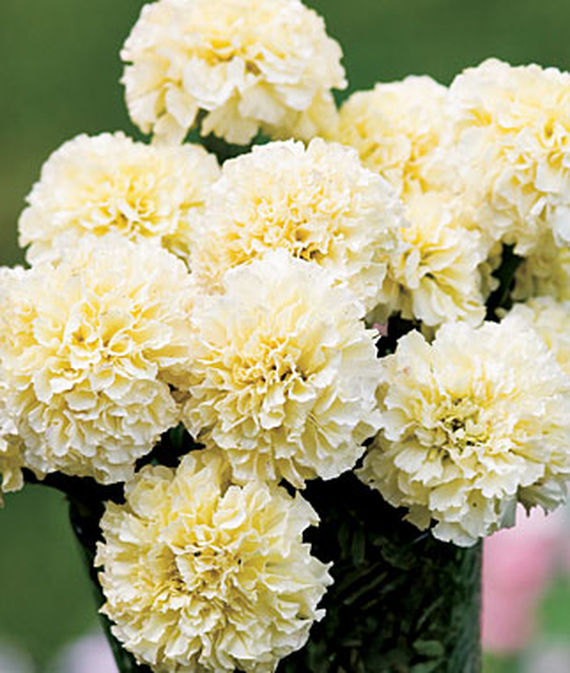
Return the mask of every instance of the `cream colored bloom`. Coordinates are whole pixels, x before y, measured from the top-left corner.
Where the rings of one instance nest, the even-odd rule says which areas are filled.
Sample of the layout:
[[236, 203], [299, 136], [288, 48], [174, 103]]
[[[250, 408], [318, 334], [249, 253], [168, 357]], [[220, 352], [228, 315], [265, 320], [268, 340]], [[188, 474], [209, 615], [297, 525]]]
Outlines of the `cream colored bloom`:
[[446, 127], [446, 101], [447, 89], [427, 76], [411, 76], [399, 82], [377, 84], [373, 90], [354, 93], [341, 107], [338, 136], [334, 138], [356, 149], [366, 167], [380, 174], [392, 184], [399, 196], [405, 198], [409, 192], [419, 189], [423, 191], [430, 187], [430, 161], [434, 150], [438, 147]]
[[485, 308], [482, 292], [483, 282], [480, 267], [487, 257], [488, 247], [480, 232], [469, 230], [463, 217], [461, 200], [442, 193], [433, 192], [419, 193], [409, 196], [405, 213], [410, 226], [400, 229], [399, 234], [402, 244], [399, 248], [399, 253], [391, 256], [385, 289], [392, 288], [385, 293], [391, 298], [385, 306], [381, 305], [372, 316], [383, 322], [391, 312], [399, 311], [404, 318], [420, 320], [426, 325], [433, 327], [445, 322], [461, 319], [475, 325], [484, 320]]
[[306, 140], [320, 131], [321, 120], [328, 125], [336, 112], [330, 89], [346, 87], [339, 44], [327, 36], [323, 20], [298, 0], [161, 0], [145, 6], [121, 53], [122, 59], [128, 64], [123, 79], [130, 116], [142, 131], [169, 141], [180, 142], [194, 125], [199, 110], [206, 112], [202, 122], [202, 134], [214, 133], [232, 143], [247, 144], [261, 129], [270, 134], [287, 135], [295, 130]]
[[464, 323], [450, 323], [440, 328], [433, 343], [429, 345], [418, 332], [413, 332], [400, 339], [396, 353], [384, 358], [379, 397], [383, 418], [383, 428], [371, 447], [359, 475], [363, 481], [379, 491], [390, 504], [409, 508], [408, 519], [422, 529], [435, 521], [434, 536], [466, 547], [501, 527], [514, 525], [515, 504], [522, 501], [528, 509], [537, 504], [550, 511], [564, 500], [570, 471], [570, 382], [538, 334], [520, 317], [511, 316], [500, 324], [486, 323], [476, 330]]
[[301, 542], [304, 529], [318, 522], [318, 515], [298, 493], [294, 499], [282, 488], [253, 480], [242, 487], [230, 483], [224, 461], [215, 452], [201, 451], [188, 454], [176, 472], [163, 467], [145, 467], [126, 488], [126, 505], [108, 504], [101, 522], [104, 542], [99, 543], [95, 565], [103, 567], [99, 575], [106, 601], [102, 611], [113, 621], [112, 632], [140, 663], [148, 664], [155, 673], [232, 673], [237, 669], [246, 673], [273, 673], [279, 660], [306, 644], [312, 623], [325, 613], [316, 607], [331, 582], [327, 566], [310, 555], [310, 546]]
[[392, 189], [383, 179], [362, 167], [354, 150], [315, 138], [306, 149], [302, 143], [293, 141], [274, 143], [254, 148], [252, 152], [224, 164], [221, 178], [214, 186], [191, 252], [191, 266], [201, 284], [209, 289], [218, 287], [226, 270], [256, 258], [275, 248], [285, 248], [294, 256], [317, 264], [327, 269], [370, 309], [384, 299], [383, 286], [388, 261], [396, 250], [398, 228], [405, 225], [400, 205]]
[[114, 231], [134, 241], [153, 240], [181, 257], [188, 255], [190, 233], [196, 214], [203, 205], [210, 185], [218, 177], [219, 169], [215, 158], [198, 145], [185, 145], [181, 147], [157, 147], [135, 142], [121, 133], [107, 133], [94, 137], [82, 135], [67, 142], [50, 157], [42, 169], [41, 178], [27, 198], [29, 204], [20, 218], [20, 242], [22, 246], [30, 245], [27, 256], [30, 263], [58, 260], [76, 247], [83, 236], [99, 237]]
[[514, 299], [522, 300], [537, 296], [551, 296], [560, 302], [570, 300], [570, 248], [566, 247], [560, 248], [556, 245], [552, 233], [547, 231], [540, 239], [534, 251], [522, 261], [515, 275], [516, 282], [512, 295]]
[[8, 287], [7, 307], [0, 318], [0, 358], [8, 391], [7, 405], [26, 448], [25, 460], [40, 474], [58, 471], [72, 475], [91, 476], [104, 483], [127, 479], [132, 473], [135, 460], [150, 451], [161, 434], [179, 421], [179, 413], [168, 384], [177, 377], [189, 358], [188, 307], [193, 297], [189, 275], [183, 261], [150, 243], [131, 244], [118, 236], [101, 240], [93, 251], [85, 241], [74, 254], [58, 265], [39, 265], [24, 273]]
[[453, 123], [452, 135], [457, 151], [457, 168], [469, 190], [478, 194], [483, 207], [480, 220], [493, 232], [494, 239], [516, 244], [516, 252], [525, 256], [533, 251], [546, 231], [552, 230], [559, 245], [570, 245], [570, 75], [553, 68], [543, 69], [536, 65], [514, 67], [491, 58], [475, 68], [470, 68], [456, 78], [450, 89], [451, 116]]
[[23, 487], [24, 483], [22, 473], [22, 469], [25, 465], [23, 454], [23, 445], [17, 434], [16, 427], [6, 407], [6, 387], [0, 383], [0, 476], [1, 480], [0, 487], [0, 504], [2, 500], [1, 496], [2, 492], [11, 492], [19, 490]]
[[[5, 380], [6, 376], [3, 370], [1, 356], [0, 359], [0, 506], [2, 502], [2, 492], [13, 492], [21, 489], [24, 484], [22, 470], [25, 465], [23, 454], [23, 444], [18, 435], [14, 421], [7, 407], [8, 387]], [[20, 267], [14, 268], [0, 267], [0, 314], [7, 318], [10, 314], [9, 298], [12, 286], [20, 281], [25, 275], [25, 271]], [[10, 335], [0, 334], [0, 344], [2, 343], [2, 339]]]
[[570, 376], [570, 301], [560, 302], [551, 297], [545, 297], [530, 298], [526, 303], [515, 304], [509, 314], [518, 316], [523, 319], [538, 332], [564, 371]]
[[263, 259], [228, 272], [224, 279], [225, 295], [204, 298], [193, 313], [196, 338], [189, 396], [183, 411], [183, 419], [189, 430], [200, 441], [214, 444], [224, 449], [238, 481], [246, 481], [255, 475], [268, 480], [286, 479], [297, 487], [303, 486], [305, 480], [317, 477], [330, 479], [351, 468], [364, 451], [362, 443], [378, 429], [375, 394], [379, 371], [373, 332], [366, 330], [360, 319], [364, 313], [355, 298], [343, 289], [330, 287], [329, 275], [317, 266], [292, 258], [282, 249], [267, 254]]

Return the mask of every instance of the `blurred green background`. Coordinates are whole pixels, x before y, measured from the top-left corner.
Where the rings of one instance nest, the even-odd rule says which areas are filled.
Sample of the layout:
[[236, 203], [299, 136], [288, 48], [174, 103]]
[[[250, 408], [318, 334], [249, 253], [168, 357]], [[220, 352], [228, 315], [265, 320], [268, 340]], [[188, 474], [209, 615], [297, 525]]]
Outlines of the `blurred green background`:
[[[133, 133], [121, 98], [119, 49], [144, 2], [137, 0], [0, 0], [0, 251], [0, 264], [21, 263], [23, 254], [18, 250], [16, 225], [25, 195], [38, 176], [41, 164], [56, 147], [77, 133], [121, 129]], [[563, 0], [315, 0], [308, 2], [326, 17], [330, 33], [342, 43], [351, 90], [371, 87], [376, 81], [402, 78], [408, 74], [428, 73], [447, 84], [458, 71], [491, 55], [517, 63], [535, 62], [570, 69], [570, 2]], [[9, 641], [31, 652], [39, 664], [48, 662], [64, 642], [96, 624], [90, 592], [79, 557], [67, 525], [65, 504], [61, 496], [40, 487], [28, 487], [25, 492], [7, 497], [5, 509], [0, 514], [0, 640]], [[543, 609], [545, 632], [570, 639], [570, 604], [568, 586], [556, 585], [547, 598]]]

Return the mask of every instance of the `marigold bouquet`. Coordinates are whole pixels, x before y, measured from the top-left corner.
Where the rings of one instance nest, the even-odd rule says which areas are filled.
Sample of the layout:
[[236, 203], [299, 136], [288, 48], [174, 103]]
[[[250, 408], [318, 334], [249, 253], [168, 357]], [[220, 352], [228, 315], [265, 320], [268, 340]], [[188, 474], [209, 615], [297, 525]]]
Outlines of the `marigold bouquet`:
[[481, 539], [514, 524], [517, 504], [551, 511], [565, 501], [570, 469], [570, 74], [533, 65], [513, 67], [494, 58], [460, 74], [448, 89], [426, 76], [378, 84], [370, 91], [353, 93], [338, 109], [332, 91], [346, 86], [340, 46], [327, 34], [322, 18], [297, 0], [158, 0], [145, 6], [122, 51], [127, 106], [134, 124], [152, 139], [148, 145], [118, 133], [75, 137], [50, 156], [19, 220], [20, 244], [27, 248], [28, 268], [0, 268], [0, 472], [4, 494], [35, 482], [59, 489], [69, 497], [71, 521], [101, 600], [100, 612], [121, 673], [373, 673], [475, 673], [480, 670], [478, 627]]

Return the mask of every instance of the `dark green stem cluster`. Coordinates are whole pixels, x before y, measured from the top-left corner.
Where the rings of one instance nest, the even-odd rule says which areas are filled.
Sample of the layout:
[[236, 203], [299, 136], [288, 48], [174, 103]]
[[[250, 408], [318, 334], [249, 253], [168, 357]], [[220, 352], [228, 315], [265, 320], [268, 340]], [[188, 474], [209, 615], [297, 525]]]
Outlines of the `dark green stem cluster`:
[[277, 673], [481, 673], [481, 655], [479, 637], [481, 546], [465, 549], [435, 540], [429, 532], [424, 533], [403, 521], [404, 512], [387, 505], [378, 494], [364, 485], [351, 473], [331, 482], [312, 482], [305, 494], [322, 517], [321, 525], [310, 534], [314, 553], [321, 559], [334, 562], [331, 572], [335, 580], [322, 603], [327, 612], [325, 619], [313, 627], [307, 646], [282, 662]]

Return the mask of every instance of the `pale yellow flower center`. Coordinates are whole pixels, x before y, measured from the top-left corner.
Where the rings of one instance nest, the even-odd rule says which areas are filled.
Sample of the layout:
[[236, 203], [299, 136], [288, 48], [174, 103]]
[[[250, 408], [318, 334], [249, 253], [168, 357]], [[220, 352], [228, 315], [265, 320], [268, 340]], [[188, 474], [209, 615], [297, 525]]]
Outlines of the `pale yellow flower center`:
[[[287, 247], [296, 257], [309, 261], [319, 261], [329, 254], [336, 239], [342, 236], [340, 229], [336, 222], [346, 215], [341, 206], [335, 206], [333, 190], [322, 188], [311, 192], [307, 201], [303, 203], [298, 194], [288, 194], [282, 202], [275, 202], [271, 199], [256, 197], [254, 205], [257, 227], [249, 231], [252, 241], [258, 240], [264, 245], [272, 248]], [[317, 231], [315, 222], [321, 222], [326, 225]], [[244, 251], [244, 261], [248, 258]], [[317, 202], [319, 207], [314, 207]]]
[[472, 447], [485, 443], [488, 438], [488, 430], [481, 418], [481, 405], [468, 398], [455, 398], [442, 408], [437, 425], [439, 445], [435, 452], [443, 451], [447, 454], [450, 448], [461, 453], [468, 447]]
[[[210, 543], [200, 543], [190, 544], [187, 550], [180, 552], [175, 552], [168, 546], [163, 548], [159, 553], [160, 582], [161, 594], [170, 598], [186, 597], [195, 599], [199, 597], [216, 602], [222, 599], [222, 603], [229, 600], [228, 591], [236, 601], [239, 597], [231, 590], [239, 584], [238, 575], [242, 566], [242, 560], [235, 552], [221, 546], [215, 540]], [[223, 604], [218, 606], [223, 609]]]
[[304, 373], [298, 368], [297, 361], [301, 354], [299, 347], [294, 345], [288, 337], [276, 337], [272, 335], [265, 336], [261, 334], [256, 344], [251, 344], [249, 349], [244, 349], [235, 353], [235, 360], [233, 366], [233, 375], [236, 382], [243, 385], [255, 385], [270, 386], [274, 384], [287, 382], [293, 379], [305, 379]]

